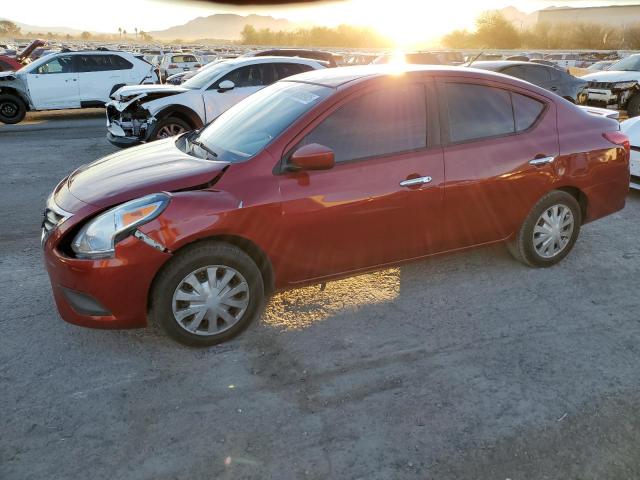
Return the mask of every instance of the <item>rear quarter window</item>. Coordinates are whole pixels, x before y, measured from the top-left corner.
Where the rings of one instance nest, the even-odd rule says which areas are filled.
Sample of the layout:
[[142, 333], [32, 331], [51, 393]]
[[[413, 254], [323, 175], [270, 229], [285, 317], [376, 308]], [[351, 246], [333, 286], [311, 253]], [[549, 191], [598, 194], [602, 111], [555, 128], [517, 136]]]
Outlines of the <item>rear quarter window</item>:
[[515, 93], [512, 93], [513, 110], [515, 119], [516, 131], [520, 132], [529, 129], [538, 119], [544, 110], [546, 104], [527, 96]]

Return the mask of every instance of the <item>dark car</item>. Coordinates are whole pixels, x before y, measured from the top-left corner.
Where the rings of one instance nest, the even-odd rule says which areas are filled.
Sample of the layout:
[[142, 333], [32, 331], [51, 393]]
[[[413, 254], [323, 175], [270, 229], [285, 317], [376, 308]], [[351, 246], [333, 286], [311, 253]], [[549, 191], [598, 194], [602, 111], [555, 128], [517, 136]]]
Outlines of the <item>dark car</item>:
[[[44, 256], [57, 306], [64, 319], [78, 325], [101, 328], [145, 327], [148, 317], [177, 340], [192, 345], [212, 345], [238, 334], [257, 316], [268, 293], [339, 278], [441, 253], [506, 242], [517, 259], [534, 268], [557, 264], [573, 249], [582, 225], [623, 209], [629, 187], [629, 141], [615, 120], [590, 114], [543, 89], [517, 79], [478, 70], [449, 67], [409, 66], [403, 69], [375, 66], [315, 70], [274, 83], [236, 104], [204, 128], [114, 154], [80, 168], [61, 181], [47, 201], [42, 233]], [[582, 251], [577, 261], [586, 260], [599, 253]]]
[[264, 56], [281, 56], [305, 58], [319, 61], [326, 67], [337, 67], [336, 55], [330, 52], [307, 49], [268, 49], [270, 50], [252, 51], [248, 52], [242, 55], [243, 57]]
[[551, 91], [568, 100], [576, 104], [582, 104], [586, 103], [588, 82], [582, 79], [575, 77], [568, 73], [553, 67], [530, 62], [504, 61], [492, 61], [490, 62], [474, 62], [471, 67], [475, 68], [497, 72], [527, 81], [547, 90]]

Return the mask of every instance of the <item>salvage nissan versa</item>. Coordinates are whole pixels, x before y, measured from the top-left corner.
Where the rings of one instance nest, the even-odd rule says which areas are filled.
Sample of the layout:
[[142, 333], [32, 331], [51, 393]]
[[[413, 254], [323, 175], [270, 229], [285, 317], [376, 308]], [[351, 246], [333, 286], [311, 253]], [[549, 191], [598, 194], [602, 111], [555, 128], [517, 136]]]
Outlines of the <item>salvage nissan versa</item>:
[[120, 152], [78, 169], [60, 182], [48, 200], [42, 234], [46, 263], [58, 309], [65, 320], [78, 325], [102, 328], [144, 327], [148, 318], [181, 343], [206, 346], [229, 339], [247, 326], [259, 313], [268, 292], [331, 279], [445, 252], [505, 241], [516, 258], [532, 267], [552, 266], [569, 254], [584, 224], [622, 209], [629, 186], [629, 143], [614, 120], [584, 112], [566, 100], [533, 85], [501, 74], [455, 67], [375, 66], [317, 70], [279, 81], [235, 105], [203, 129]]

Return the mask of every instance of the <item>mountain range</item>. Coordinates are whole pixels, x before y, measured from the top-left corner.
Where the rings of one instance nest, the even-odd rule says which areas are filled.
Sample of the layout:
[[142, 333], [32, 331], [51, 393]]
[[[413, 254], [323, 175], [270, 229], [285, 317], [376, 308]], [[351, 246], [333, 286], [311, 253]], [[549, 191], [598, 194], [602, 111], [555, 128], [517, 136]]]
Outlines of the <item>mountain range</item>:
[[245, 16], [234, 14], [215, 14], [205, 17], [198, 17], [190, 21], [183, 25], [171, 27], [164, 30], [147, 32], [154, 38], [163, 40], [180, 39], [224, 39], [235, 40], [240, 39], [240, 33], [246, 25], [251, 25], [257, 29], [267, 28], [275, 31], [286, 30], [291, 30], [299, 26], [285, 19], [277, 19], [271, 16], [258, 15], [252, 14]]

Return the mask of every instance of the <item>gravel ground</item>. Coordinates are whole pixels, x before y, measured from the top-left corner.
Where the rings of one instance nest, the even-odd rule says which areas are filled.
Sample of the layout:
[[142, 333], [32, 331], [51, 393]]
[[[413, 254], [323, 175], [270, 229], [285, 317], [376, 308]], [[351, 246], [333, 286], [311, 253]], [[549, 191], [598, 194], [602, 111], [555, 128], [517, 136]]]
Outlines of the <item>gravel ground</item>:
[[79, 165], [115, 150], [107, 143], [101, 111], [33, 115], [23, 126], [0, 126], [0, 249], [0, 479], [335, 479], [640, 479], [640, 327], [638, 286], [640, 267], [640, 194], [631, 193], [624, 211], [585, 227], [574, 251], [561, 265], [545, 270], [532, 270], [517, 264], [501, 246], [446, 256], [328, 284], [325, 291], [312, 287], [275, 295], [261, 320], [233, 342], [205, 350], [182, 347], [153, 330], [99, 331], [64, 324], [55, 310], [39, 247], [39, 221], [45, 198], [60, 178]]

